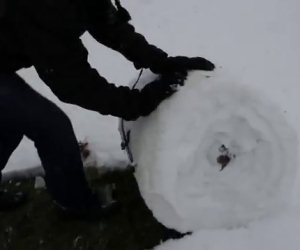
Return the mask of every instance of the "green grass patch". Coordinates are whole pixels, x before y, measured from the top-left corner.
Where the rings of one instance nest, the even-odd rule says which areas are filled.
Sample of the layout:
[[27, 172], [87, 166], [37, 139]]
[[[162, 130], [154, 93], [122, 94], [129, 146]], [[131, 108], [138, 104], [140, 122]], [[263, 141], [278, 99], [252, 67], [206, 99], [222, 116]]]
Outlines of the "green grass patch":
[[75, 221], [66, 221], [58, 216], [56, 207], [51, 200], [46, 190], [42, 189], [34, 189], [34, 179], [19, 180], [9, 182], [5, 184], [5, 188], [14, 191], [21, 190], [29, 192], [29, 201], [23, 206], [15, 211], [0, 213], [0, 250], [21, 250], [25, 249], [36, 250], [135, 250], [152, 249], [153, 247], [170, 238], [178, 238], [182, 236], [174, 230], [170, 230], [166, 228], [155, 219], [141, 197], [133, 174], [131, 170], [121, 171], [110, 171], [102, 174], [96, 169], [90, 168], [86, 170], [86, 175], [92, 187], [99, 187], [105, 185], [105, 183], [115, 183], [116, 187], [116, 198], [121, 202], [122, 206], [121, 210], [115, 215], [97, 222]]

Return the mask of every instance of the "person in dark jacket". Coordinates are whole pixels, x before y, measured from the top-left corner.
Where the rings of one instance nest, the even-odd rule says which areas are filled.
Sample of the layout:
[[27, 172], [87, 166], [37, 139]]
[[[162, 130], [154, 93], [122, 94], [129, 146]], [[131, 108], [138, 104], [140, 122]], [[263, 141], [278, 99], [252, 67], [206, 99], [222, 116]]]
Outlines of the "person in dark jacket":
[[[129, 23], [130, 17], [128, 13], [117, 0], [115, 5], [109, 0], [0, 0], [0, 161], [0, 171], [4, 168], [10, 156], [18, 145], [24, 135], [34, 141], [44, 168], [47, 188], [55, 201], [58, 205], [68, 211], [87, 211], [95, 206], [99, 212], [103, 205], [90, 189], [84, 175], [82, 162], [79, 149], [71, 123], [66, 115], [54, 104], [40, 95], [28, 86], [16, 73], [18, 69], [34, 66], [40, 77], [60, 100], [67, 103], [75, 104], [87, 109], [99, 112], [104, 115], [111, 115], [129, 120], [134, 120], [141, 116], [145, 116], [151, 113], [159, 104], [163, 100], [172, 93], [171, 85], [181, 83], [186, 72], [190, 70], [214, 70], [214, 65], [206, 59], [198, 57], [190, 58], [181, 56], [173, 57], [168, 56], [165, 52], [148, 43], [142, 35], [135, 32], [134, 27]], [[137, 69], [148, 68], [155, 73], [167, 76], [150, 83], [143, 90], [132, 90], [126, 86], [117, 87], [99, 75], [97, 71], [90, 66], [87, 60], [88, 54], [80, 39], [81, 35], [87, 31], [100, 43], [119, 52], [132, 62]], [[0, 193], [0, 210], [10, 209], [23, 199], [15, 199], [11, 203], [4, 193]]]

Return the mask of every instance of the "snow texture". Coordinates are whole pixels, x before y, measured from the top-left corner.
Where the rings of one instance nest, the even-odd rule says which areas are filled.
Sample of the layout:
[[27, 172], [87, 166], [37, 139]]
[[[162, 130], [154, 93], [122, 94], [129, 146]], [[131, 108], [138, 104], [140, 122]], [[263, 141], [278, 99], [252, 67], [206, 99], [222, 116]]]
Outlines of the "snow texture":
[[291, 198], [291, 192], [294, 187], [294, 180], [297, 170], [297, 156], [298, 144], [296, 132], [289, 126], [284, 117], [272, 102], [256, 91], [234, 81], [221, 70], [211, 73], [193, 72], [189, 76], [184, 87], [170, 98], [162, 103], [157, 110], [149, 116], [132, 123], [130, 145], [134, 159], [137, 164], [136, 176], [142, 195], [156, 217], [167, 226], [184, 232], [202, 229], [229, 228], [243, 226], [266, 215], [275, 214], [282, 209]]
[[277, 218], [272, 218], [272, 220], [266, 219], [261, 220], [259, 223], [253, 223], [247, 227], [229, 230], [225, 229], [213, 230], [203, 230], [196, 232], [191, 236], [187, 236], [180, 240], [171, 240], [162, 245], [155, 248], [155, 250], [235, 250], [281, 250], [285, 249], [292, 250], [299, 250], [300, 238], [295, 236], [300, 232], [300, 217], [294, 213], [290, 213], [289, 216], [280, 216]]
[[40, 176], [38, 176], [35, 178], [35, 182], [34, 187], [36, 189], [42, 189], [46, 188], [46, 184], [44, 178]]

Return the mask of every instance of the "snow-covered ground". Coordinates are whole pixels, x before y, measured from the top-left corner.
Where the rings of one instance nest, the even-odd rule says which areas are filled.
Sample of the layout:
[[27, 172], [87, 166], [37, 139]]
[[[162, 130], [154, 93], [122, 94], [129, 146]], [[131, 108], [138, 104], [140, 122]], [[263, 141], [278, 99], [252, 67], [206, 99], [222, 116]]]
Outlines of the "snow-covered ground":
[[188, 236], [181, 240], [174, 241], [172, 240], [154, 249], [157, 250], [255, 250], [281, 250], [285, 249], [292, 250], [298, 250], [300, 243], [299, 233], [300, 229], [300, 220], [299, 211], [295, 211], [295, 213], [292, 212], [271, 220], [262, 220], [247, 227], [243, 228], [228, 230], [223, 229], [217, 230], [204, 230], [196, 232], [192, 236]]
[[[300, 31], [299, 27], [300, 19], [299, 13], [300, 5], [299, 0], [225, 0], [122, 0], [123, 5], [128, 8], [133, 18], [133, 23], [138, 31], [144, 34], [150, 42], [165, 50], [172, 55], [203, 56], [215, 62], [218, 67], [222, 67], [233, 76], [236, 81], [243, 85], [248, 85], [254, 88], [263, 96], [278, 104], [280, 113], [284, 114], [286, 121], [300, 134], [299, 87], [300, 75]], [[174, 250], [239, 249], [299, 249], [300, 215], [300, 176], [297, 176], [297, 181], [291, 205], [285, 212], [275, 218], [263, 219], [243, 228], [202, 230], [179, 241], [173, 241], [158, 247], [158, 250], [170, 249]], [[97, 165], [125, 165], [126, 157], [120, 149], [120, 141], [117, 129], [117, 119], [110, 117], [104, 117], [92, 112], [70, 105], [59, 105], [68, 113], [72, 120], [78, 139], [89, 141], [94, 155], [93, 159]], [[83, 39], [91, 53], [89, 62], [113, 83], [126, 84], [136, 77], [137, 73], [131, 64], [120, 55], [96, 43], [86, 34]], [[39, 165], [39, 161], [32, 143], [25, 139], [22, 144], [12, 157], [6, 169], [7, 171]], [[58, 103], [47, 87], [39, 80], [32, 69], [20, 72], [32, 86], [51, 99]]]

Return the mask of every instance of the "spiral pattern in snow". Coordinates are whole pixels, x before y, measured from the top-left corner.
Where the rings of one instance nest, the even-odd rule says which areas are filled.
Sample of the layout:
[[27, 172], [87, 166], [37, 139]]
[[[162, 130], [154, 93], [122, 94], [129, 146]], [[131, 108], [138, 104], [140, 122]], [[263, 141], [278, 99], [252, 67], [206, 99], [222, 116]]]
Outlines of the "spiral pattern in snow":
[[284, 115], [268, 100], [256, 91], [227, 79], [219, 72], [212, 73], [209, 77], [200, 72], [195, 72], [189, 75], [185, 85], [171, 98], [163, 102], [156, 112], [131, 124], [131, 147], [137, 166], [136, 175], [140, 190], [147, 204], [153, 212], [157, 219], [169, 227], [183, 232], [206, 228], [227, 228], [243, 226], [254, 220], [280, 211], [289, 200], [293, 186], [297, 165], [297, 138], [295, 133], [286, 122]]

